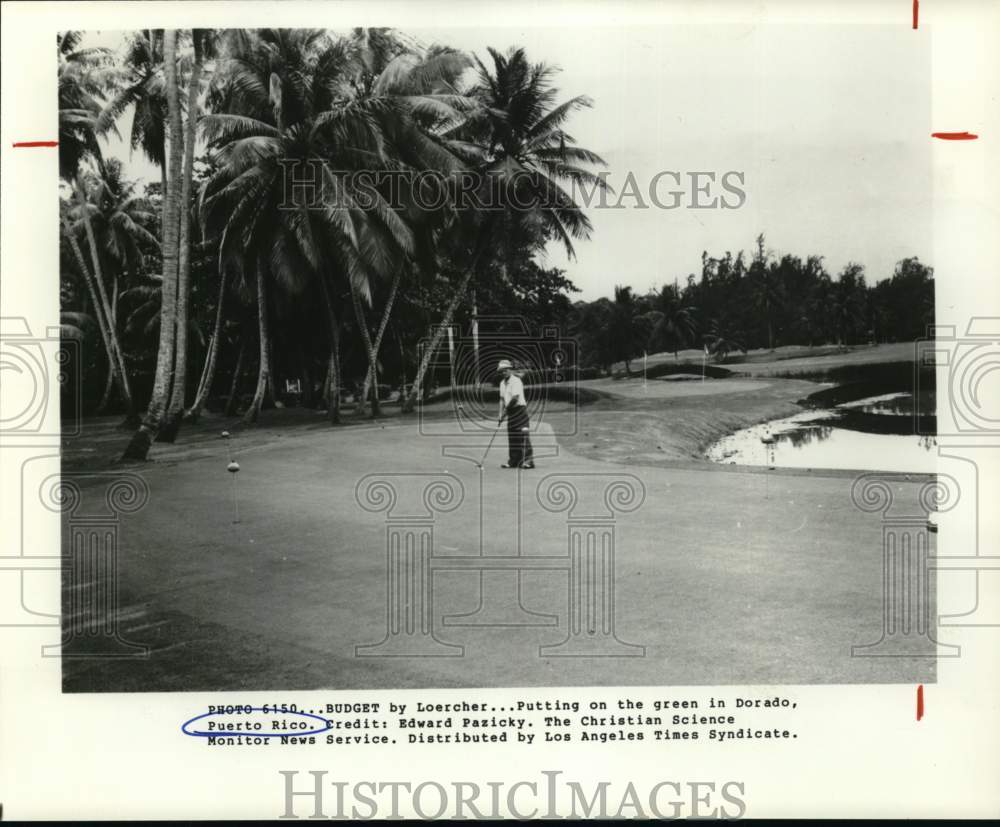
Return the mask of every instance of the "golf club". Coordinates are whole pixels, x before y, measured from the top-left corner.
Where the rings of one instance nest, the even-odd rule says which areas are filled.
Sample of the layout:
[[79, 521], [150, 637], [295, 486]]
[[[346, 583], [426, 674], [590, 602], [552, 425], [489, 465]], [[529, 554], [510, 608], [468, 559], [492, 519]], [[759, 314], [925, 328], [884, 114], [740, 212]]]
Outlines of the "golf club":
[[495, 428], [481, 460], [477, 465], [477, 467], [482, 468], [498, 432], [503, 422], [503, 417], [498, 422], [496, 428]]

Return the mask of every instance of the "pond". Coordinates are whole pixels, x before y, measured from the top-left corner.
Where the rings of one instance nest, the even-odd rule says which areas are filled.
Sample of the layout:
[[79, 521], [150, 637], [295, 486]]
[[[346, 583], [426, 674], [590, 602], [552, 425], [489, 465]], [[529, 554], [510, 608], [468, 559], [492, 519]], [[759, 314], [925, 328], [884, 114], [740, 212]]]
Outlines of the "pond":
[[[741, 430], [718, 441], [707, 452], [708, 459], [720, 463], [773, 467], [872, 470], [911, 473], [935, 473], [937, 460], [934, 417], [925, 415], [915, 419], [915, 401], [913, 393], [898, 391], [854, 399], [815, 409]], [[920, 412], [933, 411], [934, 396], [931, 391], [918, 395]], [[837, 397], [825, 391], [804, 401], [807, 405], [817, 397], [830, 401]]]

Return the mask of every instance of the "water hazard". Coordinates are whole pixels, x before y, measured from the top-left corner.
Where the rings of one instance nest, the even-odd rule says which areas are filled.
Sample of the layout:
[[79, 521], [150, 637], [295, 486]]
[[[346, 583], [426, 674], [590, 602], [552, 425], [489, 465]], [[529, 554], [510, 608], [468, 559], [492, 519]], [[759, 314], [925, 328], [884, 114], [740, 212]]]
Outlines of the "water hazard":
[[810, 397], [813, 403], [826, 402], [828, 406], [807, 410], [793, 416], [746, 428], [722, 439], [709, 449], [707, 456], [714, 462], [769, 467], [874, 470], [933, 474], [936, 470], [937, 456], [934, 417], [924, 412], [934, 411], [933, 390], [916, 396], [909, 392], [888, 392], [837, 403], [837, 388]]

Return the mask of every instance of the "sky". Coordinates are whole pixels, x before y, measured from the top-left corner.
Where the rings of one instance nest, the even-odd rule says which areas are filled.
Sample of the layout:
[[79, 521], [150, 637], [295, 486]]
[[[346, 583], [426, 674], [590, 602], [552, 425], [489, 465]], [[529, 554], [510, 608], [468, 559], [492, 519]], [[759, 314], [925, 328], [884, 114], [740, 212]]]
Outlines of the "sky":
[[[897, 25], [701, 25], [619, 27], [406, 29], [422, 44], [444, 43], [487, 59], [487, 47], [524, 46], [529, 57], [561, 68], [556, 80], [560, 101], [582, 93], [594, 99], [593, 108], [576, 113], [564, 128], [577, 142], [605, 158], [609, 182], [619, 193], [631, 172], [647, 209], [635, 197], [621, 197], [625, 209], [586, 209], [595, 229], [590, 240], [577, 242], [575, 261], [551, 243], [543, 263], [563, 268], [587, 301], [613, 292], [614, 285], [626, 284], [641, 292], [699, 273], [702, 251], [714, 256], [751, 250], [759, 232], [773, 254], [822, 255], [832, 276], [851, 261], [863, 263], [870, 283], [891, 276], [895, 261], [914, 254], [931, 265], [930, 42]], [[714, 172], [716, 183], [699, 201], [710, 202], [718, 195], [735, 202], [717, 183], [726, 172], [741, 173], [745, 202], [739, 209], [691, 209], [691, 172]], [[158, 171], [118, 142], [112, 142], [110, 152], [123, 158], [131, 175], [158, 181]], [[673, 204], [669, 190], [684, 190], [680, 208], [665, 210], [649, 202], [649, 188], [660, 172], [680, 173], [682, 186], [661, 175], [658, 191], [661, 204]], [[88, 36], [88, 44], [119, 45], [121, 34], [107, 32]], [[128, 120], [119, 127], [127, 135]]]

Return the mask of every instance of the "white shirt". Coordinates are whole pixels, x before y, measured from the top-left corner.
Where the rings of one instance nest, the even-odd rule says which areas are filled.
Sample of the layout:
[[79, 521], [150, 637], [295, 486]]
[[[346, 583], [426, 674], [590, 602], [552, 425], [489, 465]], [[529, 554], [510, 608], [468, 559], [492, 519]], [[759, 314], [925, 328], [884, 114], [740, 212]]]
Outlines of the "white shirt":
[[513, 374], [502, 381], [499, 386], [501, 402], [505, 410], [512, 405], [519, 406], [525, 406], [526, 402], [522, 380], [517, 376]]

